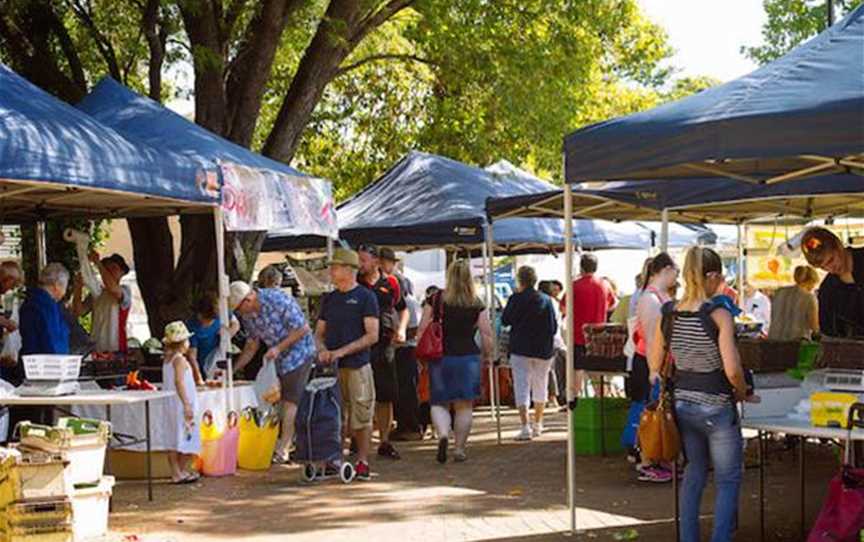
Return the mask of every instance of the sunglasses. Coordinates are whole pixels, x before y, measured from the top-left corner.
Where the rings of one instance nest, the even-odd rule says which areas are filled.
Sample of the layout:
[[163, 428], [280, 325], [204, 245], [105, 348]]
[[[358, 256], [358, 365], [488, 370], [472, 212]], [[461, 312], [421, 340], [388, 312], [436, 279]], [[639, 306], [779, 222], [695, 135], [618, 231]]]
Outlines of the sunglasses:
[[357, 252], [365, 252], [375, 257], [379, 256], [377, 247], [370, 245], [364, 244], [360, 244], [357, 248]]

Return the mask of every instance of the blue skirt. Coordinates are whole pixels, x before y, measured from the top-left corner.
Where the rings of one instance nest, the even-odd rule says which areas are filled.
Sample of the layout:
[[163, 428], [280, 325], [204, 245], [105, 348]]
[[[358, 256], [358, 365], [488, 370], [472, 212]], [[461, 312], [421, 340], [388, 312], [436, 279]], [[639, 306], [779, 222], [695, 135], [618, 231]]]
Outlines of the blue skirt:
[[431, 404], [443, 404], [454, 401], [465, 400], [474, 400], [480, 397], [481, 387], [481, 367], [480, 358], [478, 354], [459, 356], [445, 356], [439, 361], [429, 363], [430, 388]]

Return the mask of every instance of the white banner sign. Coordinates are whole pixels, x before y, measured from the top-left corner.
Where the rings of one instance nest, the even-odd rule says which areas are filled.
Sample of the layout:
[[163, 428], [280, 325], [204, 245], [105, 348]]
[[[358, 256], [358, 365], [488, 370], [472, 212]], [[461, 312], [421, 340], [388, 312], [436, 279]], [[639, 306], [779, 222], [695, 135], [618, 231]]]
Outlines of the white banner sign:
[[294, 176], [282, 173], [232, 164], [220, 164], [223, 180], [223, 193], [222, 204], [225, 215], [225, 222], [227, 231], [266, 231], [289, 235], [317, 235], [335, 237], [338, 232], [331, 183], [323, 179], [303, 176]]

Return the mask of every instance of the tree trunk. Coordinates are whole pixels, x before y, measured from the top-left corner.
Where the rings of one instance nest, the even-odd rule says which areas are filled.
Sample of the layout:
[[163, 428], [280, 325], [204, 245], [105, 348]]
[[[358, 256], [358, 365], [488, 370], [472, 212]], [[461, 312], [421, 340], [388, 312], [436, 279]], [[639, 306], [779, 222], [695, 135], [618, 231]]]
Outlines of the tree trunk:
[[146, 308], [151, 336], [160, 337], [168, 320], [163, 312], [163, 307], [170, 302], [173, 289], [174, 261], [173, 237], [166, 217], [162, 217], [127, 219], [134, 250], [134, 262], [137, 282]]
[[229, 68], [227, 81], [228, 125], [227, 138], [236, 143], [245, 147], [250, 147], [259, 115], [263, 96], [282, 34], [287, 24], [290, 15], [302, 2], [298, 0], [264, 0], [249, 24], [247, 36], [239, 46], [238, 51]]

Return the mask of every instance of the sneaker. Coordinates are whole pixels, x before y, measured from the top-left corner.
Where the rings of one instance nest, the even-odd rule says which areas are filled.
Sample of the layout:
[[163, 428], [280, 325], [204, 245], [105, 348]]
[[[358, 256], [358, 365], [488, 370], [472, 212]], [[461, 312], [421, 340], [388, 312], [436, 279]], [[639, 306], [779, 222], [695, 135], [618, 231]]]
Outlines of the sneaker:
[[627, 449], [627, 454], [626, 458], [629, 464], [638, 464], [641, 462], [641, 458], [639, 452], [636, 448], [631, 447]]
[[532, 436], [533, 438], [537, 438], [541, 437], [544, 429], [542, 422], [541, 424], [537, 424], [532, 427]]
[[530, 441], [532, 438], [532, 432], [530, 426], [523, 426], [522, 428], [515, 438], [516, 441]]
[[368, 463], [360, 461], [356, 463], [355, 470], [355, 479], [362, 481], [371, 481], [371, 471]]
[[448, 439], [443, 438], [439, 440], [437, 450], [436, 459], [438, 463], [443, 464], [447, 462]]
[[401, 457], [397, 450], [393, 446], [390, 442], [384, 442], [379, 446], [378, 451], [379, 456], [395, 460], [401, 459]]
[[341, 469], [341, 465], [332, 462], [328, 462], [325, 466], [324, 471], [324, 477], [327, 478], [336, 477], [340, 476]]
[[277, 465], [291, 465], [293, 464], [290, 458], [290, 452], [277, 452], [272, 456], [272, 464]]
[[464, 450], [458, 450], [454, 452], [453, 457], [454, 462], [459, 463], [467, 461], [467, 456]]
[[672, 481], [672, 474], [667, 470], [660, 467], [652, 466], [647, 467], [641, 466], [637, 467], [639, 481], [655, 483], [667, 483]]

